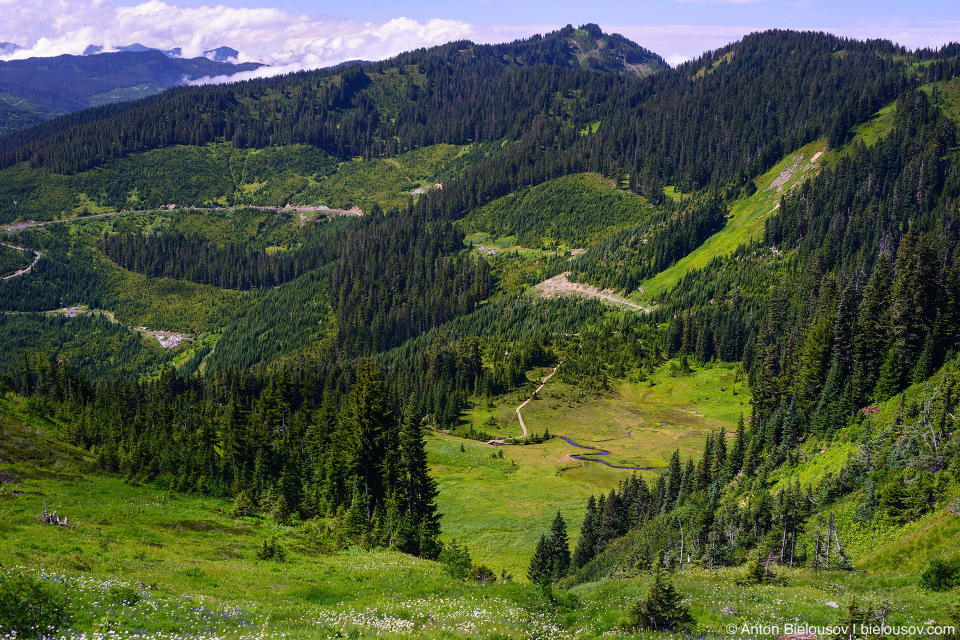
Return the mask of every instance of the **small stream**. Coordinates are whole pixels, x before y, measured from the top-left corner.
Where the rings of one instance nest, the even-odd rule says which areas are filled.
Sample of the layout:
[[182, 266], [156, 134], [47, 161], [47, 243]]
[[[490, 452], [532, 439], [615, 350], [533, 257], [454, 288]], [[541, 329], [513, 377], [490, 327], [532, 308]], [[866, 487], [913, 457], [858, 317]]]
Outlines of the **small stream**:
[[[613, 465], [605, 461], [591, 458], [584, 458], [579, 454], [572, 454], [571, 457], [577, 460], [585, 462], [595, 462], [615, 469], [653, 471], [663, 468], [661, 467], [642, 468], [634, 467]], [[594, 451], [597, 453], [585, 454], [583, 455], [593, 455], [604, 456], [611, 455], [609, 451], [593, 447], [581, 445], [566, 437], [562, 436], [557, 436], [572, 447]]]

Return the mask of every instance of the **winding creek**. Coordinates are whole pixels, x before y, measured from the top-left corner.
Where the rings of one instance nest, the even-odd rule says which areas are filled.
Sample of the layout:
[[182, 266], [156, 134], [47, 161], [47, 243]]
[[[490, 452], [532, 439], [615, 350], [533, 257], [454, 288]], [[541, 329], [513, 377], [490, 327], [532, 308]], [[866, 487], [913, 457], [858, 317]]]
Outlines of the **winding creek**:
[[661, 469], [663, 467], [653, 467], [645, 468], [613, 465], [605, 461], [591, 458], [584, 458], [583, 455], [590, 455], [605, 456], [610, 455], [609, 451], [593, 447], [581, 445], [564, 436], [557, 436], [562, 440], [574, 447], [593, 451], [596, 453], [584, 454], [571, 454], [572, 458], [582, 462], [593, 462], [607, 466], [614, 469], [652, 471]]

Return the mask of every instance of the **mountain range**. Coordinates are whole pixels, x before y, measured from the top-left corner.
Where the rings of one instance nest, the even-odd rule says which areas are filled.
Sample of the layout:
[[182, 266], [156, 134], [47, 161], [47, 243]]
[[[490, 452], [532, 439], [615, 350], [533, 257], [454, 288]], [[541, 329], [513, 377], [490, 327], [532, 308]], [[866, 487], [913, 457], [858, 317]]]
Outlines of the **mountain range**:
[[237, 51], [224, 47], [210, 51], [208, 56], [189, 59], [174, 57], [175, 51], [163, 52], [138, 45], [132, 45], [111, 53], [96, 53], [96, 48], [88, 49], [88, 55], [79, 56], [67, 55], [45, 58], [32, 58], [0, 62], [0, 134], [9, 133], [60, 115], [96, 106], [145, 97], [205, 76], [227, 76], [261, 67], [258, 63], [231, 64], [228, 60], [235, 59]]

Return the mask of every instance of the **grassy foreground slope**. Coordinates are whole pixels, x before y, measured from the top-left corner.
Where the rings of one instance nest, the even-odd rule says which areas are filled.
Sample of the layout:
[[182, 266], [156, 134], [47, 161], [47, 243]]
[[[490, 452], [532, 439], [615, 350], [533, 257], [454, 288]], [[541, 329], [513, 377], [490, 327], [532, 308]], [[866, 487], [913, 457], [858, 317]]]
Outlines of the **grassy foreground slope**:
[[[648, 591], [652, 577], [643, 572], [625, 579], [584, 584], [549, 598], [534, 588], [518, 583], [482, 583], [451, 579], [439, 564], [390, 551], [332, 550], [314, 522], [281, 526], [269, 519], [230, 516], [231, 504], [223, 500], [182, 495], [89, 472], [90, 457], [48, 435], [57, 424], [35, 417], [20, 399], [10, 396], [0, 400], [0, 424], [3, 430], [0, 508], [0, 564], [7, 575], [26, 574], [63, 596], [68, 618], [60, 627], [57, 638], [110, 634], [114, 637], [279, 638], [379, 637], [384, 638], [559, 638], [636, 637], [616, 630], [627, 605]], [[890, 603], [889, 624], [920, 624], [932, 619], [943, 623], [951, 594], [931, 594], [918, 590], [914, 571], [815, 574], [805, 569], [782, 569], [780, 585], [736, 586], [739, 569], [705, 570], [693, 568], [672, 576], [704, 633], [724, 634], [726, 625], [824, 625], [839, 620], [851, 598], [882, 598]], [[257, 559], [257, 551], [273, 536], [288, 551], [284, 562]], [[46, 508], [68, 518], [75, 530], [39, 523], [36, 517]], [[737, 637], [769, 637], [768, 633], [744, 633]]]

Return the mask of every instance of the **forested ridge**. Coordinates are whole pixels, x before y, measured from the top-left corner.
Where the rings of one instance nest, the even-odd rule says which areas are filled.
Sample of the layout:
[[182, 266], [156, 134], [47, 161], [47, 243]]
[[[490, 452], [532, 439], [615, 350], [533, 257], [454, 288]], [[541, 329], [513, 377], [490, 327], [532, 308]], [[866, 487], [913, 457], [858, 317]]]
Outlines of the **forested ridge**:
[[[392, 156], [410, 149], [439, 142], [462, 143], [508, 139], [522, 143], [515, 149], [525, 160], [504, 158], [478, 167], [456, 192], [444, 191], [444, 206], [459, 212], [523, 186], [531, 186], [578, 166], [608, 175], [630, 175], [638, 189], [655, 197], [665, 183], [691, 190], [710, 184], [740, 186], [789, 152], [836, 129], [843, 138], [851, 125], [866, 118], [912, 82], [897, 48], [881, 42], [862, 43], [814, 33], [770, 32], [756, 34], [713, 54], [643, 79], [566, 67], [566, 60], [547, 56], [566, 30], [545, 37], [508, 45], [478, 46], [462, 42], [406, 54], [385, 62], [219, 86], [175, 89], [132, 106], [118, 105], [76, 114], [3, 139], [0, 151], [3, 167], [22, 161], [69, 174], [128, 153], [172, 145], [232, 141], [238, 147], [313, 144], [340, 158]], [[581, 137], [577, 132], [595, 121], [601, 123], [597, 134]], [[531, 55], [532, 64], [509, 63]], [[546, 149], [537, 155], [524, 142]], [[512, 59], [504, 53], [512, 47], [518, 52]]]

